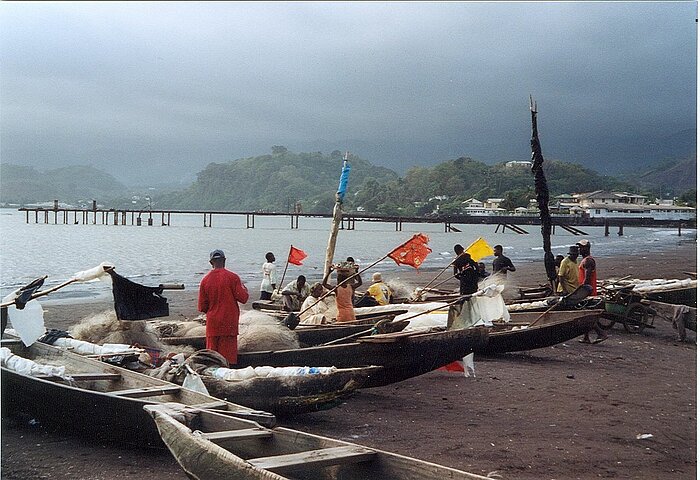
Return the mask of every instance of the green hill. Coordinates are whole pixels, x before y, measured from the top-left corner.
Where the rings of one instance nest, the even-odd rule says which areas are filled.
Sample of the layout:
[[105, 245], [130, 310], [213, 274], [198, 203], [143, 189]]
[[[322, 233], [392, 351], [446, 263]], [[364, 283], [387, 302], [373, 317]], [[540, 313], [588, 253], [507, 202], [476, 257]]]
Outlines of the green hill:
[[[332, 209], [343, 161], [341, 152], [335, 151], [328, 156], [321, 153], [293, 153], [282, 147], [273, 147], [273, 154], [235, 160], [224, 164], [211, 163], [197, 175], [197, 179], [187, 190], [156, 198], [160, 208], [169, 208], [195, 209], [288, 211], [299, 200], [304, 212], [327, 212]], [[351, 168], [348, 196], [352, 195], [367, 179], [374, 179], [383, 184], [398, 177], [396, 173], [388, 169], [375, 166], [355, 156], [349, 156]]]
[[24, 204], [50, 202], [57, 199], [63, 203], [88, 203], [92, 198], [106, 199], [126, 194], [126, 187], [109, 174], [90, 166], [72, 166], [44, 171], [39, 171], [31, 167], [0, 163], [0, 202]]

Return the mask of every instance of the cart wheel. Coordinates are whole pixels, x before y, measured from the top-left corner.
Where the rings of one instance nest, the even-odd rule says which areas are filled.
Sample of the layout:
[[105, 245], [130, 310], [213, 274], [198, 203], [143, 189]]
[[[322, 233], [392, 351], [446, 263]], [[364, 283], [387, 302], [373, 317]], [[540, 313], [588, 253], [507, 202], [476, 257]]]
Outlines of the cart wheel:
[[647, 307], [640, 303], [631, 303], [626, 312], [623, 323], [626, 331], [632, 333], [640, 333], [647, 325], [647, 320], [648, 314]]
[[598, 318], [597, 323], [599, 327], [605, 330], [607, 330], [611, 329], [614, 325], [616, 321], [613, 315], [608, 315], [604, 313]]

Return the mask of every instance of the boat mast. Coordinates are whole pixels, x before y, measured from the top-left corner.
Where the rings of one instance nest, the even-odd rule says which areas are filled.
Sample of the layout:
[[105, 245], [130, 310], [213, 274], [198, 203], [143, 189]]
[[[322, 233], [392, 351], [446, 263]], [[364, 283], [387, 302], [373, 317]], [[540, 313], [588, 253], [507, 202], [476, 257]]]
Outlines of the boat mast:
[[339, 227], [342, 221], [342, 204], [347, 187], [350, 169], [350, 165], [348, 161], [349, 152], [346, 152], [343, 158], [343, 163], [338, 190], [335, 195], [335, 203], [333, 213], [331, 229], [326, 252], [323, 275], [326, 276], [330, 270], [333, 260]]
[[556, 276], [555, 260], [551, 250], [551, 234], [552, 222], [548, 206], [549, 202], [549, 192], [544, 172], [542, 167], [544, 160], [538, 135], [537, 122], [537, 105], [530, 95], [530, 105], [532, 129], [531, 147], [532, 153], [532, 165], [531, 170], [534, 176], [536, 197], [538, 206], [541, 225], [541, 232], [543, 241], [544, 259], [545, 268], [548, 279], [553, 287]]

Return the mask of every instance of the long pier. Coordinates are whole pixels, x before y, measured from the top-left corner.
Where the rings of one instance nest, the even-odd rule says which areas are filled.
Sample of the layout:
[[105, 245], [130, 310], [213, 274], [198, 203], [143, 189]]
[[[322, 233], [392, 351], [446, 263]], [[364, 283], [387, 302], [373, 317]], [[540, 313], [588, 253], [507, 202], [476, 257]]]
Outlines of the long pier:
[[[105, 208], [82, 209], [71, 207], [60, 207], [55, 202], [53, 208], [33, 207], [22, 207], [17, 210], [26, 212], [26, 223], [63, 224], [86, 225], [128, 225], [137, 226], [157, 224], [161, 226], [170, 226], [173, 214], [202, 215], [202, 227], [213, 227], [213, 216], [245, 216], [247, 229], [255, 228], [255, 217], [290, 217], [290, 229], [299, 229], [299, 218], [331, 218], [333, 214], [310, 213], [249, 211], [148, 209], [144, 210]], [[368, 215], [357, 212], [347, 212], [342, 215], [341, 229], [355, 230], [357, 222], [373, 222], [394, 223], [396, 231], [402, 231], [404, 224], [443, 223], [445, 232], [461, 232], [452, 224], [472, 224], [497, 225], [496, 233], [501, 227], [504, 234], [507, 229], [519, 234], [530, 233], [521, 226], [534, 225], [540, 226], [539, 216], [511, 215], [478, 216], [474, 215], [448, 215], [429, 217], [419, 217]], [[576, 227], [595, 226], [605, 227], [605, 236], [609, 235], [611, 225], [618, 228], [617, 235], [623, 235], [625, 226], [642, 227], [677, 228], [679, 237], [683, 228], [695, 228], [695, 221], [663, 220], [656, 220], [649, 218], [589, 218], [577, 216], [553, 216], [552, 234], [556, 233], [556, 226], [573, 235], [586, 235], [586, 232]]]

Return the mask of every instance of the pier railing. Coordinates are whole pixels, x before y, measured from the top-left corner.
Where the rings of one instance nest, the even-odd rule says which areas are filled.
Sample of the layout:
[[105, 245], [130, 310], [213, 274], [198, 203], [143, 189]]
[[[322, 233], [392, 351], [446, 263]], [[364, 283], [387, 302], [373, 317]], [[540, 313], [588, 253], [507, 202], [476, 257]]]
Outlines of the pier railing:
[[[26, 223], [89, 225], [111, 225], [154, 226], [154, 220], [160, 220], [157, 224], [161, 226], [169, 226], [173, 215], [183, 214], [194, 215], [202, 215], [204, 227], [212, 227], [214, 216], [246, 216], [246, 228], [255, 228], [255, 218], [260, 216], [267, 217], [290, 217], [290, 229], [299, 229], [299, 218], [330, 218], [332, 214], [314, 213], [211, 210], [190, 210], [156, 209], [145, 210], [93, 208], [85, 209], [54, 206], [53, 208], [35, 207], [22, 207], [17, 210], [26, 212]], [[507, 230], [520, 234], [530, 233], [522, 226], [541, 224], [537, 215], [447, 215], [419, 217], [363, 214], [358, 212], [348, 212], [343, 214], [342, 229], [355, 230], [357, 222], [375, 222], [394, 223], [396, 231], [402, 231], [404, 224], [443, 223], [445, 232], [461, 232], [454, 224], [472, 224], [497, 225], [496, 232], [502, 228], [503, 233]], [[642, 227], [677, 228], [680, 236], [682, 228], [696, 228], [696, 220], [656, 220], [652, 218], [596, 218], [568, 215], [553, 215], [553, 233], [558, 226], [563, 230], [574, 235], [587, 235], [578, 227], [593, 226], [605, 227], [605, 236], [609, 235], [611, 226], [618, 227], [617, 235], [623, 235], [625, 226]]]

